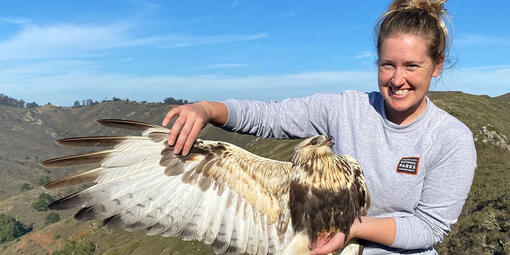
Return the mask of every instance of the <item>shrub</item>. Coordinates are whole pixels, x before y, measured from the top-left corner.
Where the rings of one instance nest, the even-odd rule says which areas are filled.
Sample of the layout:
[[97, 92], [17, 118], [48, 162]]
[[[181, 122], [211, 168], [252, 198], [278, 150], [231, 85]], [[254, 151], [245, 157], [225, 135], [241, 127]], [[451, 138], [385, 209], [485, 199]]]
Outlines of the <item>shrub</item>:
[[24, 183], [20, 189], [21, 192], [23, 192], [33, 189], [33, 187], [28, 183]]
[[48, 214], [45, 219], [45, 225], [49, 225], [54, 223], [60, 221], [60, 215], [58, 213], [52, 212]]
[[39, 196], [38, 201], [32, 203], [32, 206], [35, 210], [40, 211], [47, 211], [48, 209], [49, 204], [56, 200], [48, 194], [46, 193], [41, 193]]
[[40, 178], [38, 183], [40, 184], [38, 185], [44, 185], [49, 182], [50, 182], [50, 178], [49, 176], [45, 176]]
[[0, 214], [0, 243], [10, 241], [23, 235], [31, 231], [33, 227], [28, 227], [23, 224], [15, 219], [5, 214]]
[[93, 255], [96, 248], [95, 244], [91, 241], [81, 239], [77, 241], [72, 241], [68, 243], [60, 250], [53, 252], [52, 255]]

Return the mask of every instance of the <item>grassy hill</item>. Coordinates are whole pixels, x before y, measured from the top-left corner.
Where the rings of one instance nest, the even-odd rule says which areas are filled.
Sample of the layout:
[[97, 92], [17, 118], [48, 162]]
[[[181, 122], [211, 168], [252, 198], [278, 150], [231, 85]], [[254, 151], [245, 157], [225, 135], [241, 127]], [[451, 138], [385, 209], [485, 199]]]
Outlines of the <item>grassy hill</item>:
[[[196, 242], [184, 242], [175, 238], [147, 237], [142, 232], [134, 233], [123, 231], [108, 231], [99, 227], [97, 222], [87, 223], [80, 223], [69, 218], [72, 212], [59, 212], [63, 220], [45, 227], [44, 218], [49, 212], [37, 212], [29, 206], [44, 191], [39, 188], [39, 180], [46, 176], [53, 179], [81, 169], [55, 170], [49, 171], [39, 166], [38, 161], [59, 155], [73, 153], [66, 149], [56, 146], [54, 142], [55, 138], [83, 135], [114, 134], [114, 129], [105, 129], [92, 120], [100, 118], [125, 118], [158, 123], [171, 106], [160, 104], [141, 104], [130, 102], [107, 102], [96, 105], [78, 108], [65, 108], [48, 106], [32, 109], [23, 109], [0, 106], [0, 190], [0, 211], [15, 217], [20, 221], [35, 228], [32, 232], [16, 240], [0, 245], [0, 254], [47, 254], [64, 249], [89, 249], [93, 246], [94, 254], [212, 254], [211, 248]], [[458, 118], [470, 128], [475, 138], [478, 156], [478, 167], [471, 192], [458, 222], [444, 242], [436, 247], [440, 254], [510, 254], [510, 188], [507, 183], [510, 183], [510, 141], [510, 101], [506, 95], [496, 98], [466, 94], [459, 92], [433, 92], [429, 96], [434, 103]], [[288, 160], [297, 141], [287, 140], [262, 139], [249, 136], [229, 133], [208, 125], [201, 134], [203, 138], [224, 140], [241, 146], [257, 154], [278, 159]], [[34, 189], [20, 193], [22, 185], [28, 182]], [[51, 195], [58, 196], [71, 190], [62, 190]]]

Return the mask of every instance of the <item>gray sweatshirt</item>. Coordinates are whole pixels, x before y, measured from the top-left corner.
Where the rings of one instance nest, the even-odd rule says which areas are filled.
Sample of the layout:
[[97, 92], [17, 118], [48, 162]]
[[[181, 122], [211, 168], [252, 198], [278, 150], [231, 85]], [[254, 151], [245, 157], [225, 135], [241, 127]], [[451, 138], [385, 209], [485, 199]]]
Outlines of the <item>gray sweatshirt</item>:
[[393, 217], [396, 222], [396, 238], [391, 248], [367, 241], [364, 254], [438, 254], [432, 246], [442, 241], [449, 232], [451, 225], [456, 222], [469, 191], [476, 166], [476, 154], [472, 134], [466, 126], [454, 117], [437, 107], [429, 100], [425, 112], [409, 125], [398, 125], [391, 122], [385, 117], [384, 100], [379, 92], [366, 93], [357, 91], [346, 91], [340, 94], [316, 94], [308, 97], [287, 99], [280, 102], [267, 102], [228, 100], [224, 101], [229, 111], [228, 121], [223, 127], [228, 130], [243, 133], [248, 133], [263, 137], [290, 138], [303, 138], [321, 134], [327, 134], [337, 139], [333, 149], [338, 155], [350, 155], [358, 160], [363, 170], [371, 197], [371, 207], [367, 215], [377, 217]]

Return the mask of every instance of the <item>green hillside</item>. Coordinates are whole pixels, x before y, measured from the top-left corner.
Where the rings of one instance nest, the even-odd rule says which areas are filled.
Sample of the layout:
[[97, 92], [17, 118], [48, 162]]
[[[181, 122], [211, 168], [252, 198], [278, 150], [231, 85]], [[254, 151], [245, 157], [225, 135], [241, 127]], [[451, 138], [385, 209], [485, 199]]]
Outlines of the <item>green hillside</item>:
[[[124, 118], [159, 123], [170, 106], [161, 104], [140, 104], [129, 102], [109, 102], [92, 106], [77, 108], [43, 107], [32, 109], [21, 109], [0, 106], [0, 116], [4, 122], [0, 124], [0, 190], [5, 190], [0, 195], [5, 199], [0, 202], [0, 212], [7, 213], [27, 225], [33, 225], [34, 231], [20, 238], [0, 245], [0, 254], [50, 254], [56, 251], [68, 252], [72, 250], [86, 252], [77, 254], [213, 254], [210, 248], [197, 242], [184, 242], [174, 238], [151, 237], [145, 236], [143, 232], [131, 233], [124, 231], [108, 231], [98, 227], [99, 222], [81, 223], [71, 220], [69, 211], [60, 212], [62, 221], [45, 226], [45, 217], [50, 212], [38, 212], [30, 206], [43, 191], [39, 187], [39, 180], [45, 176], [53, 179], [81, 169], [57, 170], [48, 171], [37, 165], [41, 160], [55, 156], [70, 153], [54, 144], [55, 138], [83, 135], [109, 134], [114, 129], [103, 129], [91, 120], [101, 118]], [[473, 132], [478, 155], [478, 166], [471, 192], [458, 222], [444, 242], [435, 248], [441, 254], [510, 254], [510, 186], [510, 156], [510, 101], [504, 96], [495, 98], [466, 94], [459, 92], [432, 92], [429, 97], [437, 105], [463, 121]], [[282, 160], [289, 160], [294, 146], [299, 141], [287, 140], [263, 139], [250, 136], [229, 133], [208, 125], [201, 134], [202, 138], [224, 140], [239, 145], [259, 155]], [[35, 189], [21, 192], [22, 183], [28, 183]], [[62, 190], [50, 194], [57, 197], [72, 190]]]

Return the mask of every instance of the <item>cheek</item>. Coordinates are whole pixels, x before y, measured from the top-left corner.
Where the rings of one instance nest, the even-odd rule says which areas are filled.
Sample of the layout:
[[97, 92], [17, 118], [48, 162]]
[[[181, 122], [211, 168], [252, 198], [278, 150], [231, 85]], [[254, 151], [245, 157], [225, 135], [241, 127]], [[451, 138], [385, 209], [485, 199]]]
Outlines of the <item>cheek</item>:
[[391, 78], [391, 76], [390, 72], [379, 69], [378, 74], [378, 84], [380, 87], [384, 86], [388, 83]]

